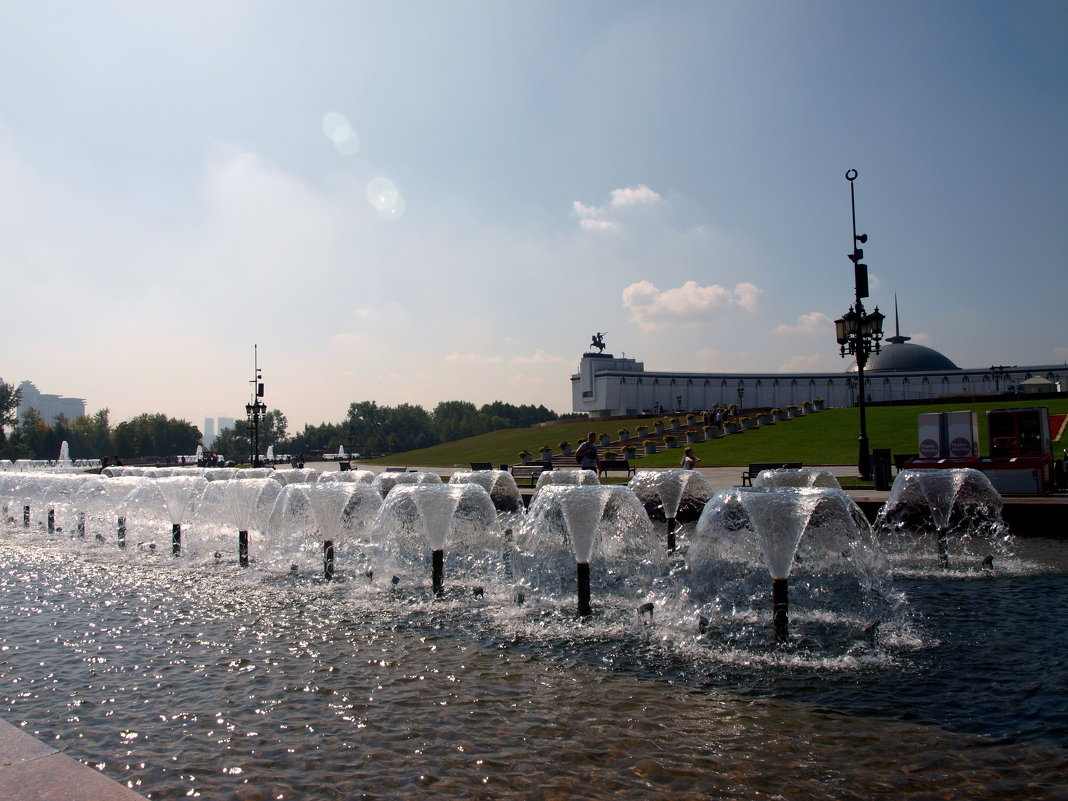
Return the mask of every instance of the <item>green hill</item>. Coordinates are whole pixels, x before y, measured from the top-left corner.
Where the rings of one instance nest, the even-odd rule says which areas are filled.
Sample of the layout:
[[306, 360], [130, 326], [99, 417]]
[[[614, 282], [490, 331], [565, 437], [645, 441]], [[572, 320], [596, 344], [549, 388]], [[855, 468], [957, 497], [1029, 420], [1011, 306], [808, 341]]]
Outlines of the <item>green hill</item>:
[[[695, 454], [702, 459], [702, 466], [737, 466], [766, 461], [802, 461], [806, 464], [848, 464], [856, 462], [859, 415], [857, 408], [842, 408], [823, 411], [721, 438], [692, 445]], [[574, 448], [592, 430], [598, 434], [605, 433], [617, 440], [617, 429], [626, 428], [633, 432], [641, 421], [648, 424], [650, 419], [635, 419], [606, 421], [571, 420], [523, 429], [508, 429], [432, 447], [384, 457], [378, 461], [399, 465], [445, 466], [468, 466], [472, 462], [489, 462], [494, 465], [518, 463], [520, 450], [528, 450], [536, 457], [540, 446], [547, 445], [558, 454], [560, 441], [569, 441]], [[919, 413], [970, 410], [978, 413], [980, 449], [986, 455], [986, 412], [991, 409], [1024, 407], [1029, 405], [1046, 406], [1052, 415], [1068, 413], [1068, 399], [1056, 399], [1029, 404], [1025, 401], [988, 403], [949, 403], [936, 405], [869, 407], [866, 412], [871, 448], [889, 448], [895, 453], [915, 453], [918, 449], [917, 421]], [[679, 448], [635, 459], [637, 466], [674, 466], [681, 461], [682, 452]], [[1068, 442], [1063, 437], [1055, 446], [1055, 456]]]

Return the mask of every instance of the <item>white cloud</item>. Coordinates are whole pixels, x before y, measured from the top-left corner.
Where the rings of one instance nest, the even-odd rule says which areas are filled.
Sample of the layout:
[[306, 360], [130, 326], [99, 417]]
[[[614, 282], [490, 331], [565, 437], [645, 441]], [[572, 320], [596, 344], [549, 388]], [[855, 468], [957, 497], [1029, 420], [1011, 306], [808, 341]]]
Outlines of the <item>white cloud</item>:
[[649, 205], [658, 203], [662, 201], [662, 196], [645, 185], [641, 184], [635, 187], [615, 189], [610, 194], [610, 205], [615, 208], [642, 204]]
[[776, 334], [794, 334], [817, 333], [833, 329], [833, 322], [824, 314], [820, 312], [813, 312], [800, 315], [796, 324], [781, 324], [775, 330]]
[[581, 229], [591, 231], [617, 231], [622, 229], [622, 223], [618, 218], [620, 211], [639, 206], [652, 206], [661, 203], [663, 199], [661, 195], [642, 183], [634, 187], [617, 188], [611, 191], [607, 206], [588, 205], [578, 200], [572, 202], [572, 214], [579, 219]]
[[600, 231], [617, 231], [622, 229], [619, 223], [607, 220], [595, 219], [582, 219], [579, 224], [583, 230]]
[[630, 318], [646, 331], [653, 330], [674, 323], [691, 325], [705, 322], [704, 316], [714, 309], [735, 306], [751, 311], [756, 309], [763, 290], [748, 282], [738, 283], [733, 290], [718, 285], [700, 286], [694, 281], [688, 281], [680, 287], [661, 292], [657, 287], [646, 279], [626, 286], [622, 293], [623, 306], [629, 311]]

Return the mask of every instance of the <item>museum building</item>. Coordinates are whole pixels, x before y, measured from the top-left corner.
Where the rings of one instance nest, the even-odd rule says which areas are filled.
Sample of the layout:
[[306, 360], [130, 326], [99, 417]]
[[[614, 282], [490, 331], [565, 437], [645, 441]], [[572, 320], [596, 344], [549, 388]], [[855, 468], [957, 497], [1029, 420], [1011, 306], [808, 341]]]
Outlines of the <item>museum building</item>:
[[[737, 403], [746, 408], [782, 408], [821, 398], [827, 407], [855, 406], [859, 390], [855, 363], [845, 372], [809, 373], [687, 373], [647, 371], [642, 362], [597, 351], [583, 354], [578, 373], [571, 376], [573, 410], [591, 417], [621, 416], [702, 410]], [[1065, 364], [1022, 366], [998, 366], [970, 369], [960, 368], [939, 351], [911, 342], [899, 333], [884, 342], [880, 353], [871, 355], [864, 369], [865, 399], [872, 402], [925, 400], [946, 396], [973, 396], [1011, 392], [1061, 392], [1068, 370]]]

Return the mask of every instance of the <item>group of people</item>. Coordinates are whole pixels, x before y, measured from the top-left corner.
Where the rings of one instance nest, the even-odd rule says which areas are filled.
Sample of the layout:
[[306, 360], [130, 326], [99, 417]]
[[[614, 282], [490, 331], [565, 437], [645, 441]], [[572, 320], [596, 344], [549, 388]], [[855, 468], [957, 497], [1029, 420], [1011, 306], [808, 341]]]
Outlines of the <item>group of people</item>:
[[[583, 442], [579, 446], [576, 452], [576, 459], [581, 468], [600, 472], [600, 460], [598, 448], [596, 444], [596, 433], [591, 431]], [[696, 464], [702, 460], [694, 455], [692, 447], [685, 447], [683, 454], [683, 458], [680, 466], [685, 469], [695, 469]]]

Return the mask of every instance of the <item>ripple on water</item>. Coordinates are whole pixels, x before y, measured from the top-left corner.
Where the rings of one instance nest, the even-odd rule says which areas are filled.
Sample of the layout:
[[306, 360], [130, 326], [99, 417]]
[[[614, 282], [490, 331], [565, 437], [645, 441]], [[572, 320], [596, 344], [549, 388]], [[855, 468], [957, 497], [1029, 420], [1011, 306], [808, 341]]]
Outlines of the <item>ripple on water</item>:
[[[7, 623], [0, 635], [0, 673], [5, 717], [153, 798], [470, 798], [861, 798], [882, 797], [1054, 798], [1068, 781], [1065, 733], [1063, 627], [1037, 646], [1027, 632], [1063, 614], [1064, 577], [1052, 575], [951, 582], [915, 578], [903, 588], [919, 611], [913, 624], [923, 647], [897, 649], [897, 661], [865, 664], [863, 650], [834, 657], [842, 663], [829, 667], [803, 651], [743, 648], [731, 651], [656, 623], [644, 627], [632, 613], [579, 627], [563, 607], [533, 621], [522, 612], [448, 598], [442, 605], [407, 599], [390, 606], [351, 582], [261, 582], [235, 570], [183, 565], [145, 555], [116, 564], [91, 553], [79, 555], [6, 543], [0, 557], [0, 605]], [[980, 728], [998, 733], [1000, 741], [974, 734]]]

